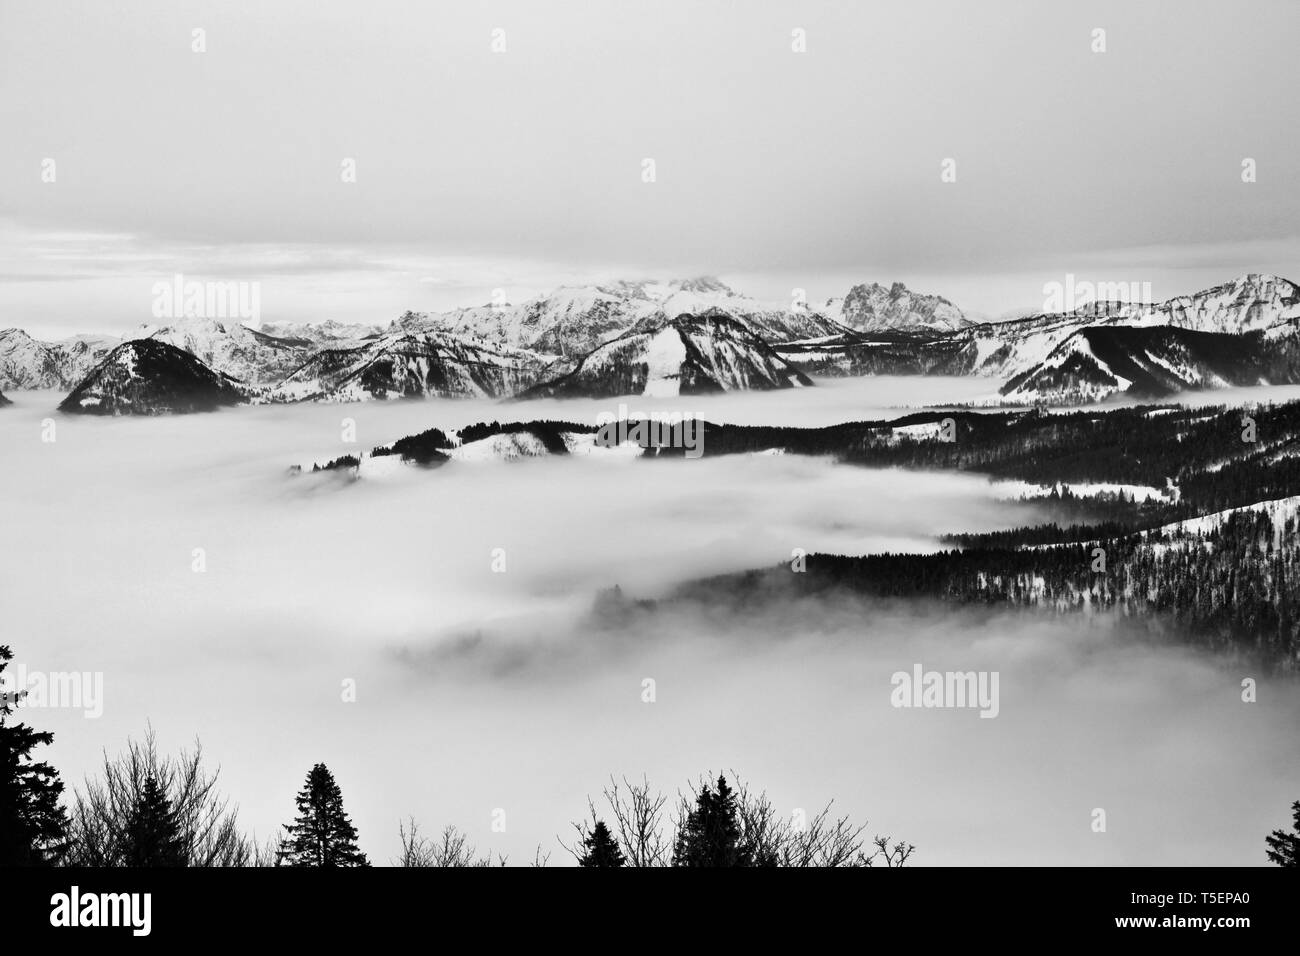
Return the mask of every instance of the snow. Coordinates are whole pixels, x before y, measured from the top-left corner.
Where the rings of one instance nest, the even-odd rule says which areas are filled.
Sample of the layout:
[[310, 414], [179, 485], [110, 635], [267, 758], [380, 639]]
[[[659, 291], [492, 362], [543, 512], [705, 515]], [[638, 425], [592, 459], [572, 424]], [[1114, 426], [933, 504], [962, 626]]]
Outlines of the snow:
[[126, 377], [129, 379], [136, 377], [137, 362], [136, 347], [128, 347], [120, 350], [117, 357], [119, 366], [123, 368]]
[[941, 431], [942, 421], [935, 421], [902, 426], [896, 426], [891, 429], [887, 441], [888, 445], [898, 444], [902, 439], [907, 438], [914, 440], [921, 440], [936, 439]]
[[642, 457], [644, 450], [636, 441], [626, 440], [616, 445], [606, 446], [598, 444], [594, 433], [563, 433], [562, 437], [570, 455], [601, 461], [632, 461]]
[[654, 398], [673, 397], [680, 393], [682, 364], [687, 360], [687, 349], [680, 333], [674, 326], [667, 326], [650, 337], [645, 352], [647, 367], [647, 379], [643, 394]]
[[1060, 492], [1068, 489], [1069, 493], [1077, 497], [1089, 497], [1124, 494], [1138, 501], [1167, 500], [1172, 497], [1176, 500], [1177, 488], [1160, 489], [1153, 486], [1113, 483], [1072, 483], [1060, 482], [1053, 486], [1014, 480], [1001, 480], [990, 483], [994, 497], [1000, 500], [1016, 500], [1050, 495], [1055, 487]]
[[[1288, 524], [1294, 522], [1300, 514], [1300, 495], [1285, 498], [1268, 500], [1240, 507], [1227, 509], [1207, 515], [1170, 523], [1128, 537], [1138, 537], [1158, 553], [1163, 553], [1173, 547], [1185, 548], [1204, 546], [1199, 538], [1215, 531], [1236, 514], [1265, 513], [1271, 517], [1274, 531], [1274, 546], [1280, 544]], [[1049, 549], [1068, 546], [1061, 544], [1023, 545], [1023, 550]], [[1073, 543], [1069, 546], [1096, 544], [1093, 540]], [[1164, 542], [1164, 538], [1172, 538], [1173, 542]]]
[[453, 461], [479, 464], [487, 462], [510, 461], [528, 457], [541, 457], [549, 454], [540, 438], [528, 432], [520, 432], [512, 434], [501, 434], [471, 442], [450, 449], [446, 452]]
[[1217, 529], [1233, 515], [1240, 513], [1263, 513], [1271, 516], [1276, 540], [1280, 540], [1288, 522], [1294, 521], [1300, 512], [1300, 495], [1285, 498], [1268, 500], [1237, 508], [1228, 509], [1203, 516], [1173, 523], [1142, 533], [1144, 538], [1167, 536], [1187, 536], [1204, 535]]

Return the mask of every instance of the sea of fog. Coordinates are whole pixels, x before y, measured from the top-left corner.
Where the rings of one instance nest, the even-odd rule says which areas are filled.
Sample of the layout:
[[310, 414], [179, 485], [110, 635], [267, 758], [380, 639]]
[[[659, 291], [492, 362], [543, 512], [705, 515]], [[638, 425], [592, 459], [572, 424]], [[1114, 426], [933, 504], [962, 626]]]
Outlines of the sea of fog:
[[[48, 757], [72, 784], [151, 724], [168, 752], [200, 739], [246, 825], [264, 837], [294, 816], [293, 798], [315, 761], [332, 767], [371, 859], [387, 863], [398, 851], [397, 821], [413, 814], [427, 832], [457, 823], [481, 849], [529, 862], [538, 843], [562, 863], [558, 842], [610, 775], [643, 775], [671, 794], [705, 771], [733, 768], [788, 810], [825, 804], [919, 847], [916, 864], [1262, 864], [1264, 833], [1283, 824], [1300, 787], [1295, 744], [1300, 702], [1295, 686], [1262, 680], [1258, 704], [1240, 702], [1242, 672], [1174, 647], [1156, 648], [1105, 622], [915, 606], [804, 602], [747, 616], [674, 608], [615, 632], [590, 627], [592, 596], [616, 583], [633, 596], [656, 596], [682, 580], [787, 561], [792, 551], [934, 550], [940, 532], [1022, 525], [1035, 516], [976, 476], [858, 469], [819, 459], [761, 455], [666, 462], [556, 460], [452, 465], [372, 482], [287, 473], [289, 464], [335, 457], [425, 429], [496, 419], [560, 418], [591, 422], [617, 402], [413, 402], [244, 408], [188, 417], [102, 419], [54, 414], [58, 394], [26, 392], [0, 412], [0, 638], [29, 670], [103, 672], [103, 715], [94, 720], [70, 709], [28, 710], [28, 721], [57, 735]], [[817, 389], [627, 402], [630, 412], [691, 412], [716, 421], [810, 425], [895, 416], [929, 403], [964, 403], [988, 392], [987, 380], [882, 378], [822, 382]], [[890, 675], [919, 663], [932, 670], [998, 670], [1000, 714], [892, 708]], [[1106, 809], [1107, 833], [1092, 832], [1093, 808]], [[355, 420], [357, 445], [342, 442], [346, 419]], [[644, 680], [655, 680], [655, 702], [642, 702]], [[355, 681], [356, 702], [342, 700], [344, 681]], [[491, 567], [502, 548], [506, 572]]]

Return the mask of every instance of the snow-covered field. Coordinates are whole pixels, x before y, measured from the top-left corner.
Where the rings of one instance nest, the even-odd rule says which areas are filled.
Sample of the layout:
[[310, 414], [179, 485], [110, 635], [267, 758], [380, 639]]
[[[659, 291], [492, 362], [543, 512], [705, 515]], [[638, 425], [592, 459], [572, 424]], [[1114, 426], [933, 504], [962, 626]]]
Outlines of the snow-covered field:
[[[457, 822], [480, 847], [527, 860], [538, 842], [550, 850], [610, 774], [648, 775], [671, 793], [702, 770], [732, 768], [766, 787], [781, 808], [835, 806], [921, 847], [916, 863], [1259, 863], [1261, 837], [1294, 794], [1291, 747], [1300, 704], [1265, 689], [1254, 709], [1237, 703], [1238, 674], [1225, 674], [1188, 654], [1133, 647], [1100, 625], [920, 607], [909, 612], [824, 604], [776, 615], [759, 627], [678, 610], [657, 614], [628, 635], [593, 634], [582, 618], [597, 590], [617, 584], [632, 595], [654, 595], [682, 580], [789, 560], [793, 548], [851, 553], [936, 547], [939, 533], [1023, 524], [1026, 516], [979, 476], [868, 471], [785, 454], [664, 462], [555, 460], [398, 473], [381, 482], [349, 483], [331, 475], [290, 477], [287, 465], [350, 453], [432, 427], [452, 428], [483, 420], [562, 418], [593, 423], [611, 402], [446, 402], [243, 408], [185, 418], [103, 419], [57, 416], [57, 394], [16, 392], [0, 417], [0, 604], [4, 640], [29, 669], [104, 672], [104, 715], [96, 721], [62, 709], [30, 713], [30, 721], [57, 734], [50, 757], [71, 781], [152, 721], [167, 750], [200, 738], [247, 823], [264, 834], [289, 818], [305, 769], [323, 759], [341, 780], [365, 850], [382, 862], [397, 853], [397, 821], [411, 813], [430, 829]], [[933, 402], [956, 402], [988, 385], [984, 380], [863, 379], [821, 382], [819, 389], [629, 402], [635, 412], [690, 413], [721, 422], [809, 424], [891, 417]], [[1000, 717], [890, 708], [890, 674], [920, 661], [928, 668], [1001, 671]], [[1107, 806], [1112, 833], [1100, 838], [1087, 827], [1092, 807]], [[644, 679], [656, 680], [656, 703], [641, 702]], [[343, 681], [356, 680], [357, 702], [341, 701]], [[495, 809], [506, 810], [506, 832], [490, 830]], [[506, 572], [491, 570], [501, 548]]]

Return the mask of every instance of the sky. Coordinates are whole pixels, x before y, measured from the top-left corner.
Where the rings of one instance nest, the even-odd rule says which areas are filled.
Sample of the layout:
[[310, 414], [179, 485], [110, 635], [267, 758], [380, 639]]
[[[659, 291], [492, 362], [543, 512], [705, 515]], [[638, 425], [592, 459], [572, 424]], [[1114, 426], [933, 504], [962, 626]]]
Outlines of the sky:
[[[1293, 48], [1300, 6], [1286, 1], [1050, 4], [1027, 2], [646, 2], [324, 3], [314, 0], [261, 3], [0, 0], [0, 323], [41, 333], [120, 332], [150, 320], [153, 284], [172, 276], [260, 283], [263, 321], [389, 321], [406, 309], [433, 310], [486, 302], [499, 287], [514, 301], [564, 285], [619, 277], [717, 275], [746, 293], [785, 301], [801, 287], [815, 303], [865, 281], [902, 282], [988, 316], [1041, 304], [1044, 284], [1073, 275], [1094, 281], [1149, 282], [1157, 299], [1212, 286], [1249, 270], [1300, 277], [1300, 144], [1292, 114], [1300, 67]], [[1243, 182], [1243, 161], [1254, 160], [1255, 182]]]

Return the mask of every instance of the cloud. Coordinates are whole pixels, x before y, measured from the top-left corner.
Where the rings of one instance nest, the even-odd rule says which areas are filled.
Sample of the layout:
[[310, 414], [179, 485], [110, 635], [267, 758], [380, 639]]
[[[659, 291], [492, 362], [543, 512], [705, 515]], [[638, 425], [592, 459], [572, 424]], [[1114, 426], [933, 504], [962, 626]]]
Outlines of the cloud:
[[[356, 449], [340, 442], [342, 418], [355, 418], [361, 445], [502, 416], [500, 404], [443, 402], [247, 408], [198, 417], [143, 420], [60, 420], [54, 445], [34, 440], [57, 396], [24, 392], [0, 417], [0, 443], [10, 452], [5, 499], [26, 504], [7, 518], [0, 577], [8, 640], [29, 668], [104, 672], [104, 716], [93, 723], [59, 710], [31, 715], [57, 738], [50, 757], [71, 781], [151, 719], [170, 750], [201, 737], [247, 822], [264, 835], [289, 818], [303, 772], [319, 759], [335, 770], [367, 851], [380, 860], [396, 853], [396, 820], [412, 812], [430, 828], [456, 821], [478, 844], [525, 860], [567, 826], [610, 773], [646, 774], [670, 792], [706, 768], [736, 767], [787, 808], [836, 806], [923, 847], [919, 862], [1253, 863], [1299, 783], [1289, 744], [1297, 715], [1294, 687], [1266, 683], [1257, 706], [1238, 702], [1238, 669], [1144, 642], [1111, 623], [853, 601], [796, 601], [738, 611], [730, 606], [667, 607], [618, 627], [590, 619], [593, 596], [616, 583], [631, 597], [661, 595], [683, 580], [786, 561], [793, 547], [854, 553], [892, 547], [933, 548], [939, 531], [1007, 526], [1027, 519], [976, 476], [879, 472], [778, 455], [601, 466], [577, 460], [449, 467], [356, 484], [285, 475], [288, 463]], [[793, 394], [692, 398], [693, 410], [713, 420], [826, 422], [875, 417], [907, 397], [906, 380], [871, 379]], [[900, 711], [889, 706], [890, 674], [918, 662], [929, 668], [999, 670], [1002, 708], [994, 721], [963, 711]], [[601, 402], [511, 405], [512, 415], [596, 420]], [[1098, 805], [1109, 810], [1109, 834], [1091, 834], [1088, 814]], [[494, 808], [508, 810], [506, 834], [489, 831]], [[491, 572], [492, 549], [505, 548], [507, 573]], [[645, 679], [656, 681], [656, 703], [641, 702]], [[357, 702], [342, 702], [343, 681], [356, 681]], [[682, 411], [681, 401], [646, 404], [649, 411]], [[192, 571], [194, 548], [204, 548], [206, 572]]]

